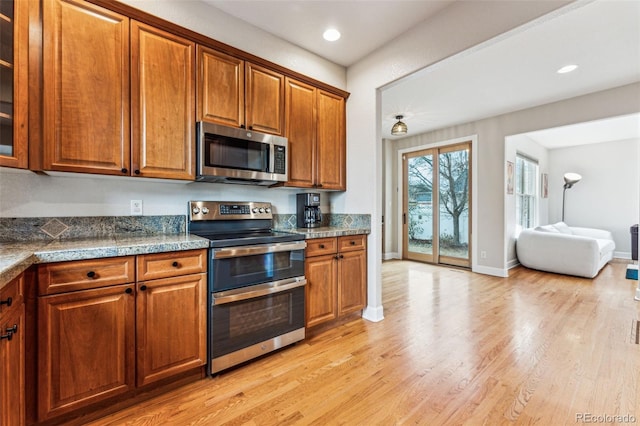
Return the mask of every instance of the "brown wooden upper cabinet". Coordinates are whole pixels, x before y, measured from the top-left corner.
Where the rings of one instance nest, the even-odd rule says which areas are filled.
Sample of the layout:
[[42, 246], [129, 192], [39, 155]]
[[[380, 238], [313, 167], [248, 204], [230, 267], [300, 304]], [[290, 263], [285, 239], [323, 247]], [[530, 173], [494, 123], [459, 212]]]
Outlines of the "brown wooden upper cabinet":
[[43, 124], [43, 168], [47, 170], [184, 179], [194, 179], [195, 151], [193, 146], [195, 129], [194, 80], [194, 43], [132, 20], [127, 17], [81, 0], [53, 0], [43, 2]]
[[345, 99], [288, 77], [285, 83], [285, 94], [286, 104], [285, 121], [286, 125], [285, 134], [289, 141], [289, 179], [286, 186], [335, 190], [346, 190], [346, 166]]
[[28, 95], [28, 27], [29, 1], [0, 1], [0, 32], [2, 36], [0, 40], [0, 166], [27, 168], [28, 164], [28, 115], [27, 111]]
[[279, 135], [283, 135], [284, 119], [284, 75], [271, 70], [206, 47], [198, 45], [198, 119], [215, 123]]
[[191, 180], [195, 178], [195, 75], [194, 70], [195, 44], [182, 38], [138, 22], [131, 21], [131, 32], [132, 65], [131, 74], [132, 144], [132, 167], [133, 173], [140, 176]]

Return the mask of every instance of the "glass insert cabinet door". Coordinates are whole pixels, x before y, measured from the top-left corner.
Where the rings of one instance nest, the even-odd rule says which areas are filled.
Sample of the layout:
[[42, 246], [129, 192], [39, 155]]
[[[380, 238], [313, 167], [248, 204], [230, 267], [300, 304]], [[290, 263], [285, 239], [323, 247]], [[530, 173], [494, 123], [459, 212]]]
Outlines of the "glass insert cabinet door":
[[470, 267], [470, 225], [471, 221], [470, 142], [449, 146], [422, 150], [406, 153], [403, 157], [403, 246], [403, 259]]
[[27, 168], [27, 137], [28, 125], [27, 121], [28, 57], [28, 15], [30, 2], [22, 1], [0, 0], [0, 166]]

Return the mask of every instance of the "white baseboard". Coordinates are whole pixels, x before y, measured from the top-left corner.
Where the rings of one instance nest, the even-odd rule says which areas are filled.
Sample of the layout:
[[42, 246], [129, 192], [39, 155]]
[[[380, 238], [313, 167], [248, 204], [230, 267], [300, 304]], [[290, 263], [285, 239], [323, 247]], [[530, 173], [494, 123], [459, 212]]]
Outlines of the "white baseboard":
[[383, 310], [383, 306], [374, 307], [370, 306], [367, 306], [363, 311], [362, 318], [374, 322], [378, 322], [383, 320], [384, 319]]
[[384, 254], [383, 252], [382, 260], [401, 259], [401, 257], [399, 253], [397, 252], [385, 252]]
[[508, 270], [506, 269], [496, 268], [476, 265], [472, 270], [473, 272], [488, 275], [505, 278], [508, 277]]
[[622, 259], [631, 260], [631, 252], [622, 252], [614, 251], [613, 256], [615, 258]]
[[513, 259], [507, 262], [507, 269], [509, 270], [514, 268], [515, 267], [520, 265], [518, 259]]

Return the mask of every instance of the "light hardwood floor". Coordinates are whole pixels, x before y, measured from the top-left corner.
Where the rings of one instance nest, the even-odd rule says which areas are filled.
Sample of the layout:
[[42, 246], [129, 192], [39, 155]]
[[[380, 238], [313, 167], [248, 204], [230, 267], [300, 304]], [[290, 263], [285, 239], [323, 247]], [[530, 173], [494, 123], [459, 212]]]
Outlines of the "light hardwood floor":
[[637, 281], [625, 280], [625, 264], [609, 264], [594, 281], [515, 268], [507, 279], [478, 275], [467, 271], [394, 260], [383, 264], [383, 299], [385, 319], [377, 324], [359, 319], [231, 371], [183, 387], [92, 423], [96, 425], [364, 425], [527, 424], [556, 425], [581, 423], [590, 416], [633, 416], [640, 424], [640, 345], [636, 344], [636, 326], [640, 316], [640, 303], [633, 300]]

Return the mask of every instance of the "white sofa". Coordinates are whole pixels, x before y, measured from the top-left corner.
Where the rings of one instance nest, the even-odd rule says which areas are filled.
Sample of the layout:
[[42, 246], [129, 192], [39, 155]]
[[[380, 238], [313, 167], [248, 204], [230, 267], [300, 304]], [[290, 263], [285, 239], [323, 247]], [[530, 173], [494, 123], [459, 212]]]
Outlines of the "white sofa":
[[516, 247], [518, 259], [523, 266], [534, 269], [557, 273], [590, 278], [595, 277], [601, 269], [612, 259], [615, 246], [611, 232], [605, 230], [577, 227], [570, 227], [561, 221], [555, 224], [540, 226], [530, 229], [523, 230], [517, 238]]

